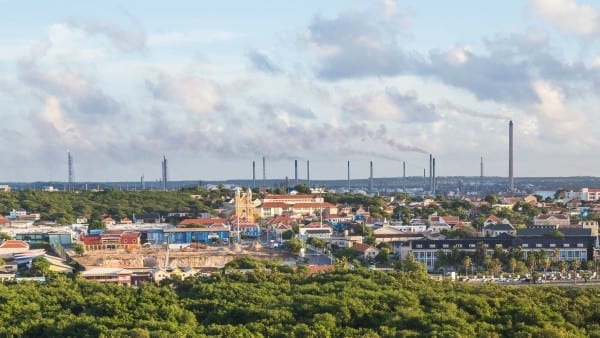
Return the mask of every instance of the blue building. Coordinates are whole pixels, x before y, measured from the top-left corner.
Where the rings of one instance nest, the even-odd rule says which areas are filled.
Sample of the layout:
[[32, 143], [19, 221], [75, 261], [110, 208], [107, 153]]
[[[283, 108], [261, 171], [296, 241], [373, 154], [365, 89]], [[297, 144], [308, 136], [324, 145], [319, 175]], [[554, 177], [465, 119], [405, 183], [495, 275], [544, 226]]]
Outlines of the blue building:
[[46, 243], [52, 246], [58, 245], [65, 247], [72, 247], [72, 237], [70, 233], [66, 232], [36, 232], [34, 233], [18, 233], [15, 235], [15, 239], [25, 241], [31, 244], [44, 244]]
[[226, 226], [212, 226], [214, 227], [198, 228], [168, 228], [164, 229], [164, 239], [170, 244], [181, 244], [198, 243], [229, 242], [230, 238], [230, 229]]

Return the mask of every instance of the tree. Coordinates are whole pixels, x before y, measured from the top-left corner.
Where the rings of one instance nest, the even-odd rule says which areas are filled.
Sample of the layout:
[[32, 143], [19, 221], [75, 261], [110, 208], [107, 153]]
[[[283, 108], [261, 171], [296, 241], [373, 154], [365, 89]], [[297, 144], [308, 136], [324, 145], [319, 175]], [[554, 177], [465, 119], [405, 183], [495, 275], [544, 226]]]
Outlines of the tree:
[[10, 235], [4, 232], [0, 232], [0, 240], [8, 240], [12, 239]]
[[465, 256], [465, 258], [463, 260], [463, 265], [465, 269], [465, 274], [468, 278], [468, 269], [472, 264], [471, 257], [469, 256]]
[[85, 247], [80, 243], [76, 243], [73, 245], [73, 249], [76, 255], [78, 256], [82, 256], [85, 251]]
[[300, 251], [304, 246], [304, 244], [297, 238], [293, 238], [286, 242], [285, 243], [285, 248], [289, 250], [291, 252], [295, 254], [299, 253]]
[[50, 262], [45, 258], [41, 256], [37, 256], [39, 257], [35, 257], [32, 261], [32, 268], [42, 275], [46, 275], [49, 271], [50, 266]]
[[511, 272], [511, 274], [513, 274], [515, 273], [515, 269], [517, 265], [517, 261], [514, 257], [510, 257], [508, 263], [508, 267]]
[[310, 188], [304, 183], [299, 183], [301, 184], [296, 185], [293, 189], [297, 191], [298, 193], [305, 194], [310, 194], [311, 192]]

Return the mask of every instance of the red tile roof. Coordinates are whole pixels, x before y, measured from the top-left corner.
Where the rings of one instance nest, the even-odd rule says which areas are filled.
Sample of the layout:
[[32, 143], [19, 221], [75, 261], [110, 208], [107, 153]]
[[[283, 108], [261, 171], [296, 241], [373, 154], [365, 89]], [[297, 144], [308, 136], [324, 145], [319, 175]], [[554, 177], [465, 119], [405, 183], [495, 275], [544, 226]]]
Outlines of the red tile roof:
[[289, 208], [290, 206], [290, 205], [283, 202], [264, 202], [266, 203], [262, 203], [260, 207], [263, 208]]
[[351, 249], [362, 253], [366, 252], [368, 249], [375, 248], [370, 245], [362, 243], [354, 243]]
[[0, 244], [0, 248], [3, 249], [23, 249], [21, 248], [27, 249], [29, 248], [29, 244], [23, 241], [19, 240], [7, 240]]
[[312, 199], [320, 197], [318, 196], [320, 195], [307, 194], [287, 195], [275, 195], [271, 194], [273, 195], [266, 195], [263, 200], [273, 199], [278, 200], [285, 199], [289, 200], [296, 199]]

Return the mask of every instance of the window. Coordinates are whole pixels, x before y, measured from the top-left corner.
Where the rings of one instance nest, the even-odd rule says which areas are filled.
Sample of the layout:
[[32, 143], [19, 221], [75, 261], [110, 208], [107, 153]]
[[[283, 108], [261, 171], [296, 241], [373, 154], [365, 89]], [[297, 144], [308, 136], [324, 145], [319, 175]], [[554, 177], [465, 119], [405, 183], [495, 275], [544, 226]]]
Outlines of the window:
[[455, 244], [455, 246], [453, 247], [458, 248], [462, 248], [462, 244]]
[[579, 248], [584, 247], [584, 244], [583, 243], [579, 243], [578, 242], [577, 247], [581, 247]]
[[540, 243], [537, 243], [536, 246], [536, 248], [540, 248], [544, 246]]
[[449, 244], [443, 244], [443, 248], [449, 248]]
[[422, 244], [416, 244], [416, 248], [422, 248], [423, 247]]
[[523, 248], [527, 248], [530, 246], [527, 244], [523, 244], [522, 246]]
[[556, 244], [554, 243], [552, 243], [550, 244], [549, 245], [550, 248], [555, 248], [556, 246]]
[[469, 248], [475, 248], [476, 246], [476, 244], [472, 243], [470, 245], [469, 243]]
[[571, 246], [567, 243], [565, 243], [564, 242], [563, 247], [569, 247]]
[[437, 246], [435, 244], [431, 244], [430, 243], [429, 248], [434, 248]]

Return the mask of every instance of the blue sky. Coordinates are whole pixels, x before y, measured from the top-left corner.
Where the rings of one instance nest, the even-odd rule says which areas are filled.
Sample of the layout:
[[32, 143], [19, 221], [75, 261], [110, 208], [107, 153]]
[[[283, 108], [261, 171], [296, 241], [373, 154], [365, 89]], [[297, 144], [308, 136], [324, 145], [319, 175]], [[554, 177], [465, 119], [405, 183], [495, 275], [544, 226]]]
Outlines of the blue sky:
[[138, 1], [0, 1], [0, 161], [0, 181], [67, 180], [66, 151], [73, 152], [76, 181], [159, 179], [162, 154], [169, 158], [169, 179], [212, 180], [251, 177], [251, 164], [254, 159], [259, 170], [262, 156], [266, 156], [268, 178], [293, 177], [293, 159], [302, 163], [300, 174], [305, 177], [305, 160], [311, 160], [311, 178], [345, 178], [346, 161], [351, 160], [353, 178], [367, 178], [370, 160], [375, 162], [375, 177], [397, 177], [405, 160], [408, 175], [421, 175], [430, 152], [437, 158], [438, 175], [478, 175], [480, 156], [484, 157], [486, 175], [507, 176], [508, 119], [515, 122], [515, 176], [552, 176], [597, 175], [599, 131], [593, 127], [598, 114], [600, 71], [600, 6], [599, 2], [567, 0], [495, 1], [299, 1], [178, 1], [160, 2]]

